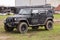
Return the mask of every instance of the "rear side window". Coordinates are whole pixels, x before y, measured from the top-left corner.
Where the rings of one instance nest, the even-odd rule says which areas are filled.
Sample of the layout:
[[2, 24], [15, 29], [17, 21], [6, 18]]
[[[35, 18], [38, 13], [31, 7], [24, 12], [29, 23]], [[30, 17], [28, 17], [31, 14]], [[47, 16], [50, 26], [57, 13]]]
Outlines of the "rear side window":
[[32, 13], [39, 13], [39, 11], [37, 10], [32, 10]]
[[40, 13], [45, 13], [45, 10], [44, 9], [40, 9], [39, 12]]

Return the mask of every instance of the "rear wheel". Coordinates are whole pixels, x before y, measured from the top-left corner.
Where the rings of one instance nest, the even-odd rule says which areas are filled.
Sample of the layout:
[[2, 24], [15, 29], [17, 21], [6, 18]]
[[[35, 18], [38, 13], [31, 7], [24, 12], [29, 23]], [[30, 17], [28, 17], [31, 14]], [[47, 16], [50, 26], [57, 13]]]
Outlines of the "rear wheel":
[[49, 22], [48, 20], [45, 26], [45, 29], [48, 30], [54, 29], [53, 28], [53, 22], [49, 20]]
[[26, 33], [28, 31], [28, 27], [27, 23], [23, 22], [21, 22], [18, 26], [17, 28], [18, 32], [22, 33]]
[[5, 31], [9, 32], [13, 31], [14, 28], [12, 27], [10, 27], [7, 25], [4, 26]]

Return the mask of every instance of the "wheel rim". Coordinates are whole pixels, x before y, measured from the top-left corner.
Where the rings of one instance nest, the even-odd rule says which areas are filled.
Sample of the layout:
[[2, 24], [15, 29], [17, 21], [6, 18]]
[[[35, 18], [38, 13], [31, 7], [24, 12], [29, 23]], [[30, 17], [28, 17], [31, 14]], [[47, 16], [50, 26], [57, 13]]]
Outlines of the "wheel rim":
[[21, 30], [22, 31], [24, 32], [27, 28], [26, 29], [26, 25], [22, 25]]
[[52, 27], [52, 23], [49, 23], [48, 26], [49, 29], [53, 28]]

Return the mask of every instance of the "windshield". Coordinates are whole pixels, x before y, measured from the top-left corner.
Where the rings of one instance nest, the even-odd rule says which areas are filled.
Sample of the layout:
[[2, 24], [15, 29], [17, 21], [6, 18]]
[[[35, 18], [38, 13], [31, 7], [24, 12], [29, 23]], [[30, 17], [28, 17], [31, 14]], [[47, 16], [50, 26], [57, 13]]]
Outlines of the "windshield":
[[21, 9], [19, 12], [19, 14], [31, 14], [31, 10], [29, 9]]

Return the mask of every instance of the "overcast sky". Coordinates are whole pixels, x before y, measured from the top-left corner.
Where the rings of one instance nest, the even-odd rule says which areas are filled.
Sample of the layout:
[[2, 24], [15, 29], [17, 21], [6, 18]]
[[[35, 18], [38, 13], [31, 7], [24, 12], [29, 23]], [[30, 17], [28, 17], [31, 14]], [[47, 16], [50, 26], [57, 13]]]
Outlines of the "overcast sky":
[[3, 6], [15, 6], [15, 0], [0, 0], [0, 5]]
[[[15, 0], [0, 0], [0, 6], [15, 6]], [[56, 6], [60, 4], [60, 0], [47, 0], [47, 3], [52, 4], [50, 5]]]
[[47, 0], [47, 4], [48, 3], [54, 6], [58, 6], [60, 4], [60, 0]]

